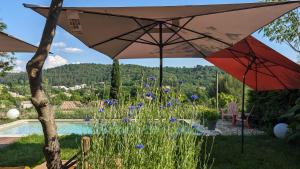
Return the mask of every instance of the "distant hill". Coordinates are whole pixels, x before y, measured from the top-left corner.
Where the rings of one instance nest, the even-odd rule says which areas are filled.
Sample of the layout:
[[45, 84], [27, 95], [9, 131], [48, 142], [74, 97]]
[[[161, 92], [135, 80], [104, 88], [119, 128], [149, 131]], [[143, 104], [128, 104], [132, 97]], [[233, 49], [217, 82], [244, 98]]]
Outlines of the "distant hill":
[[[84, 84], [91, 85], [96, 84], [102, 82], [110, 83], [110, 77], [111, 65], [99, 64], [71, 64], [49, 69], [44, 71], [44, 76], [48, 81], [49, 85], [56, 86], [61, 85], [68, 86], [72, 86], [80, 84]], [[217, 68], [213, 66], [200, 66], [200, 65], [193, 68], [184, 68], [164, 67], [164, 79], [166, 84], [170, 84], [178, 82], [179, 80], [183, 80], [186, 83], [191, 86], [200, 86], [207, 87], [211, 85], [215, 82], [215, 73]], [[159, 68], [155, 68], [135, 65], [121, 65], [120, 67], [121, 71], [122, 83], [125, 86], [130, 86], [135, 84], [139, 82], [142, 77], [146, 78], [150, 76], [156, 76], [158, 79], [159, 72]], [[27, 82], [27, 75], [24, 73], [10, 73], [5, 77], [1, 79], [1, 83], [7, 84], [16, 83], [23, 84], [21, 83]]]

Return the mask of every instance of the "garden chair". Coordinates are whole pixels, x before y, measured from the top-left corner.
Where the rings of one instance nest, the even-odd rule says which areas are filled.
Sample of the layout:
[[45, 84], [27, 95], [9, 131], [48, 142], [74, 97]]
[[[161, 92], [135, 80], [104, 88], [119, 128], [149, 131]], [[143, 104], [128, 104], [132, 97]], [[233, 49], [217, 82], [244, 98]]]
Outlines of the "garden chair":
[[222, 116], [222, 120], [223, 122], [226, 117], [230, 117], [232, 120], [232, 125], [235, 126], [236, 122], [236, 118], [238, 114], [238, 107], [236, 103], [234, 102], [230, 102], [227, 106], [227, 110], [223, 109], [221, 109]]
[[[245, 113], [244, 125], [248, 128], [250, 128], [250, 117], [254, 110], [255, 106], [256, 105], [253, 105], [248, 113]], [[237, 122], [241, 122], [242, 120], [241, 115], [239, 116], [237, 116], [236, 119]]]

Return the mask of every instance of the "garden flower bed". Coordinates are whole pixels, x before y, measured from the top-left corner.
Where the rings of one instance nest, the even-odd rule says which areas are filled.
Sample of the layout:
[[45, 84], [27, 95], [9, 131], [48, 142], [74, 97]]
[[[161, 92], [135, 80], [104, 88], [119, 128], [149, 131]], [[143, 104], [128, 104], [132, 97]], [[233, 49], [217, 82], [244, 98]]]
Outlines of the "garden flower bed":
[[[87, 162], [93, 168], [135, 168], [139, 169], [148, 168], [164, 169], [181, 168], [187, 168], [191, 169], [195, 168], [210, 168], [213, 163], [210, 158], [210, 154], [212, 150], [213, 144], [207, 144], [207, 137], [203, 136], [209, 133], [198, 133], [205, 128], [200, 126], [205, 124], [204, 112], [210, 112], [208, 107], [196, 104], [197, 95], [192, 95], [189, 99], [183, 98], [180, 92], [180, 83], [174, 87], [163, 87], [162, 100], [159, 100], [159, 89], [154, 87], [154, 78], [149, 78], [150, 83], [146, 84], [145, 87], [140, 89], [137, 99], [129, 102], [122, 100], [109, 99], [104, 101], [99, 110], [95, 113], [92, 121], [94, 125], [91, 140], [92, 145], [87, 159], [82, 159], [82, 162]], [[183, 120], [178, 120], [188, 117], [190, 124]], [[122, 119], [112, 121], [111, 119]]]

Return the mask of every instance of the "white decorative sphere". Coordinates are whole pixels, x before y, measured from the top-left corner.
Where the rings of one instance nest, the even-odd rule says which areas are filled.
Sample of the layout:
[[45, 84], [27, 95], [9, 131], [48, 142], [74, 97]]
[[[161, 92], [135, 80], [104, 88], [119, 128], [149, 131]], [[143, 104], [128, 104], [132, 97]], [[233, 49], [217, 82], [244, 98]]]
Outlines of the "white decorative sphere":
[[20, 114], [19, 110], [15, 109], [11, 109], [6, 113], [8, 114], [6, 114], [9, 119], [14, 119], [18, 118]]
[[274, 134], [277, 138], [282, 139], [284, 139], [285, 138], [288, 131], [288, 125], [284, 123], [280, 123], [276, 125], [275, 126], [273, 129]]

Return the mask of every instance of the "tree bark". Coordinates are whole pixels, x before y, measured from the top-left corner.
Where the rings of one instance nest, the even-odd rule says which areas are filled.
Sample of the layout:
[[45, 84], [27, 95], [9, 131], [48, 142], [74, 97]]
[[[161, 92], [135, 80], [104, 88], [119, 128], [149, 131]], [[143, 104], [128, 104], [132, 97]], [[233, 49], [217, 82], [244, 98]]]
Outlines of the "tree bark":
[[55, 35], [56, 26], [62, 6], [64, 0], [52, 0], [50, 8], [44, 29], [40, 43], [40, 44], [35, 54], [32, 58], [27, 64], [26, 67], [28, 75], [31, 93], [31, 100], [38, 114], [38, 118], [41, 123], [43, 129], [44, 137], [44, 145], [43, 150], [44, 154], [47, 164], [47, 169], [59, 169], [63, 166], [60, 157], [60, 148], [58, 140], [53, 107], [50, 105], [49, 100], [43, 89], [42, 84], [42, 69], [45, 61], [48, 55], [53, 39]]

